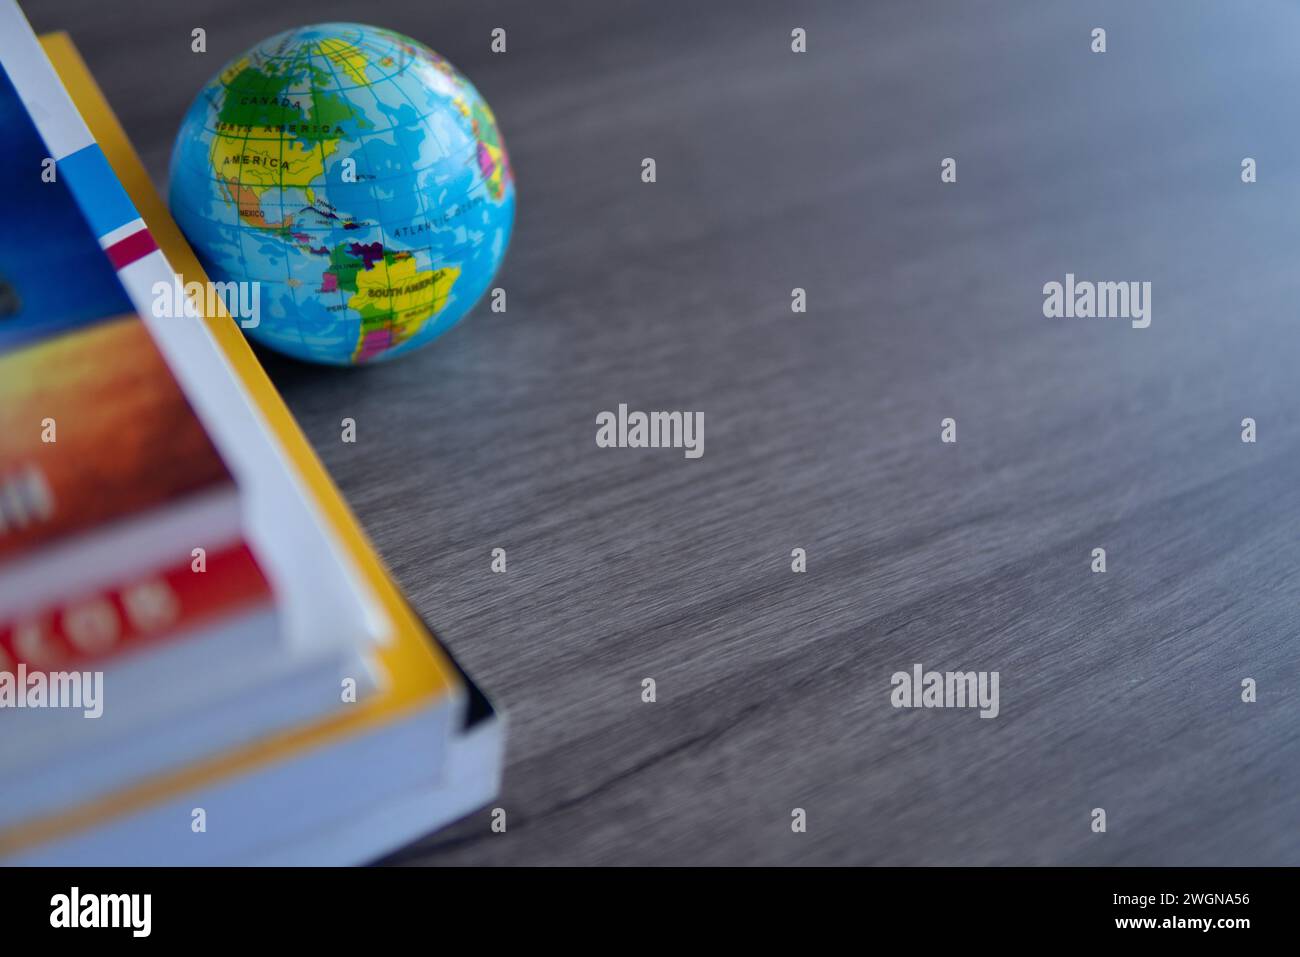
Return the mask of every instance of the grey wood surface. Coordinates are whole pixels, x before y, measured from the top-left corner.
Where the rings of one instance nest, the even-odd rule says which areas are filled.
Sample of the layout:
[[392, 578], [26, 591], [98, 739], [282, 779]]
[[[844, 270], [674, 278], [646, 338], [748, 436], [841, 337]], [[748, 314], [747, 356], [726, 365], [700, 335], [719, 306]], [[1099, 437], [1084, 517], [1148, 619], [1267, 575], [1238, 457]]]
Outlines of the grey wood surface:
[[[510, 716], [506, 835], [490, 834], [485, 811], [396, 855], [401, 863], [1300, 864], [1300, 714], [1297, 710], [1300, 482], [1296, 301], [1300, 288], [1299, 8], [1279, 3], [776, 3], [210, 2], [149, 5], [39, 0], [27, 8], [37, 29], [68, 28], [161, 186], [179, 118], [202, 82], [227, 59], [279, 28], [315, 21], [363, 19], [424, 39], [466, 71], [496, 110], [514, 163], [519, 199], [516, 233], [502, 275], [509, 312], [478, 311], [430, 349], [391, 364], [342, 373], [265, 357], [278, 386], [413, 602]], [[1152, 325], [1043, 318], [1042, 284], [1070, 272], [1087, 279], [1152, 281]], [[888, 678], [911, 667], [999, 670], [1002, 714], [892, 709]], [[595, 414], [618, 406], [705, 412], [705, 455], [596, 448]], [[191, 27], [208, 30], [208, 55], [189, 52]], [[508, 28], [508, 54], [488, 52], [494, 26]], [[792, 27], [808, 29], [808, 54], [789, 52]], [[342, 416], [358, 421], [357, 445], [338, 441]], [[507, 548], [508, 573], [489, 573], [489, 551]], [[1092, 27], [1108, 29], [1108, 53], [1089, 52]], [[940, 184], [939, 162], [957, 158], [958, 183]], [[939, 421], [957, 418], [958, 443], [941, 444]], [[790, 573], [793, 547], [808, 549], [808, 573]], [[808, 314], [791, 314], [794, 286], [808, 289]], [[658, 160], [658, 183], [639, 182], [644, 156]], [[1258, 160], [1259, 183], [1240, 182], [1244, 156]], [[1090, 573], [1090, 551], [1107, 548], [1108, 572]], [[1239, 441], [1245, 416], [1258, 420], [1258, 443]], [[1108, 833], [1090, 832], [1092, 808], [1106, 808]], [[807, 809], [808, 833], [791, 833], [793, 807]], [[642, 678], [657, 680], [658, 702], [641, 703]], [[1239, 700], [1244, 677], [1258, 681], [1257, 703]]]

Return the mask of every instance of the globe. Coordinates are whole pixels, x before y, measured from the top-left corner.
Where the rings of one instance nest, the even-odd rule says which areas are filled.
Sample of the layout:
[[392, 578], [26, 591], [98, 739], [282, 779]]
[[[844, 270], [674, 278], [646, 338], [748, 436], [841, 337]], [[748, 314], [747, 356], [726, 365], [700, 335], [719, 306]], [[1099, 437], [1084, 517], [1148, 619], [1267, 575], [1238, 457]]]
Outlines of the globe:
[[248, 307], [237, 314], [248, 335], [265, 346], [301, 359], [342, 366], [386, 360], [431, 342], [461, 320], [488, 288], [504, 256], [513, 224], [515, 195], [510, 163], [492, 111], [470, 82], [447, 61], [419, 42], [387, 29], [333, 22], [280, 32], [226, 65], [200, 92], [182, 121], [171, 160], [169, 206], [214, 283], [248, 283], [236, 288]]

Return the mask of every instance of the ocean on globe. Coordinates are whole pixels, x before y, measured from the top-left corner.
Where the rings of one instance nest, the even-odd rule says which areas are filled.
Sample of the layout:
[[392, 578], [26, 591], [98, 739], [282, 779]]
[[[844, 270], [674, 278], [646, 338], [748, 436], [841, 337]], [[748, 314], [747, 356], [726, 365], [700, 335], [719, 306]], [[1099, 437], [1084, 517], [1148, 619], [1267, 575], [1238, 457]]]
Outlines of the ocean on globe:
[[229, 63], [203, 88], [182, 122], [171, 160], [169, 205], [213, 282], [258, 282], [257, 304], [240, 322], [252, 339], [300, 359], [345, 366], [388, 359], [428, 343], [456, 324], [488, 289], [505, 253], [513, 224], [515, 195], [509, 160], [492, 111], [470, 82], [442, 57], [416, 41], [387, 29], [338, 22], [281, 32]]

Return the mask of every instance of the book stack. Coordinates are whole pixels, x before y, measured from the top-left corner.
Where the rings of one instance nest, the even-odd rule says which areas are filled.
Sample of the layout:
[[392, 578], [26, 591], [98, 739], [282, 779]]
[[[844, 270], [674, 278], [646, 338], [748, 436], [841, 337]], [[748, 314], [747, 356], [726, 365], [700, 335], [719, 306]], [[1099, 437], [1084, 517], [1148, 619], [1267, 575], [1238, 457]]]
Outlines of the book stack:
[[0, 862], [39, 864], [165, 864], [356, 863], [375, 858], [489, 802], [499, 786], [503, 722], [403, 600], [227, 315], [154, 316], [154, 291], [205, 279], [66, 35], [36, 38], [12, 0], [0, 4], [0, 182], [6, 183], [6, 229], [0, 232]]

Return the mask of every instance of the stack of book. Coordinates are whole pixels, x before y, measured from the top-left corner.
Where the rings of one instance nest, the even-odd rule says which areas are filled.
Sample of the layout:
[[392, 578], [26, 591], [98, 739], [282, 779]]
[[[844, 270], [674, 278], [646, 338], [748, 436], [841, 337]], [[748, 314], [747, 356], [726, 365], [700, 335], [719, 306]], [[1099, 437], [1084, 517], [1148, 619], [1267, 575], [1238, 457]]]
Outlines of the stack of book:
[[403, 600], [227, 315], [154, 316], [155, 290], [205, 279], [69, 40], [60, 34], [37, 40], [12, 0], [0, 0], [0, 181], [5, 184], [6, 227], [0, 234], [0, 863], [86, 864], [352, 863], [372, 859], [490, 801], [498, 786], [504, 736], [501, 719]]

